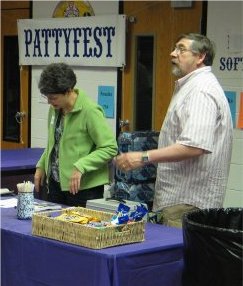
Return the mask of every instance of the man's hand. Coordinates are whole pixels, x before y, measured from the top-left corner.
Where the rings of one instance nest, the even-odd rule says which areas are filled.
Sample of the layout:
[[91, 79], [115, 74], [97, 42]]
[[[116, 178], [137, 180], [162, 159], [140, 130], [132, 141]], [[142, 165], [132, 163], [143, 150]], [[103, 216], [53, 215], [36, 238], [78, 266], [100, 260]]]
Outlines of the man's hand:
[[120, 155], [116, 156], [116, 157], [114, 160], [115, 163], [118, 169], [122, 169], [121, 170], [126, 172], [131, 170], [139, 168], [144, 166], [144, 162], [141, 160], [142, 156], [142, 152], [127, 152], [129, 153], [124, 153]]
[[36, 192], [39, 192], [40, 191], [40, 187], [43, 186], [45, 175], [45, 171], [43, 169], [39, 168], [37, 168], [34, 176], [34, 180], [35, 188]]
[[77, 193], [78, 193], [80, 186], [81, 181], [82, 173], [76, 169], [75, 169], [72, 174], [70, 180], [69, 188], [69, 192], [75, 195]]

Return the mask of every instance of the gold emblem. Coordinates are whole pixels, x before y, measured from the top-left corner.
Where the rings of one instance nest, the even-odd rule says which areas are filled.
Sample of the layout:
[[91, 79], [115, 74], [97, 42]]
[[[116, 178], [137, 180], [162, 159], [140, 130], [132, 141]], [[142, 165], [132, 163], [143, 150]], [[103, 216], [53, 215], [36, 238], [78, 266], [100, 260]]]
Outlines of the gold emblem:
[[58, 5], [56, 7], [53, 13], [53, 18], [72, 17], [92, 16], [94, 16], [95, 15], [92, 7], [89, 3], [88, 1], [60, 1]]

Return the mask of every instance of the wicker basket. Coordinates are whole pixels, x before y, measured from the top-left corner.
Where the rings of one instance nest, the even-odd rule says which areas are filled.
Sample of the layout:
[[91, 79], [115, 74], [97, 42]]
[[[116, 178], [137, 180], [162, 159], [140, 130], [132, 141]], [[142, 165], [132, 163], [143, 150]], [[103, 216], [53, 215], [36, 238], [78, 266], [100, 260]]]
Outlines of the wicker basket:
[[38, 213], [34, 213], [32, 217], [32, 234], [38, 236], [49, 238], [74, 244], [94, 249], [100, 249], [120, 245], [144, 241], [145, 223], [144, 221], [134, 222], [128, 224], [108, 227], [100, 229], [76, 223], [61, 221], [53, 218], [53, 217], [72, 210], [77, 211], [84, 215], [88, 215], [97, 217], [103, 221], [110, 221], [113, 214], [111, 213], [88, 209], [80, 207], [74, 207], [56, 211], [50, 211]]

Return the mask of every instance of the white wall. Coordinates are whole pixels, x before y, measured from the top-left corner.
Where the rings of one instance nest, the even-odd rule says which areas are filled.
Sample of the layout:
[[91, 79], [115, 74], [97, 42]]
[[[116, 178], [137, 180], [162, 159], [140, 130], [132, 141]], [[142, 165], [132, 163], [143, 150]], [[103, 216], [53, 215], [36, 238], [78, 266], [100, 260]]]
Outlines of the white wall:
[[[114, 86], [115, 91], [114, 92], [115, 96], [114, 109], [115, 119], [106, 119], [116, 134], [116, 123], [117, 81], [117, 68], [102, 68], [80, 67], [73, 67], [77, 77], [77, 83], [76, 87], [83, 90], [92, 98], [97, 102], [98, 94], [98, 86], [102, 85], [109, 86]], [[32, 66], [32, 77], [31, 92], [32, 96], [31, 101], [31, 147], [45, 147], [47, 140], [47, 116], [49, 107], [45, 100], [40, 95], [38, 88], [38, 83], [42, 67], [36, 66]], [[38, 18], [51, 18], [54, 10], [59, 1], [33, 1], [33, 19]], [[89, 1], [94, 11], [95, 15], [118, 14], [119, 11], [118, 0], [116, 1]]]
[[[236, 112], [235, 116], [237, 121], [239, 113], [240, 93], [243, 92], [243, 60], [238, 65], [235, 70], [230, 65], [226, 68], [222, 70], [222, 63], [220, 63], [220, 58], [223, 57], [227, 58], [229, 57], [233, 58], [238, 57], [243, 59], [243, 1], [208, 1], [208, 11], [207, 32], [207, 36], [215, 42], [217, 48], [213, 68], [214, 72], [221, 83], [225, 91], [232, 91], [236, 92]], [[233, 150], [232, 155], [231, 164], [226, 196], [224, 204], [225, 207], [243, 207], [243, 130], [241, 129], [234, 128]]]

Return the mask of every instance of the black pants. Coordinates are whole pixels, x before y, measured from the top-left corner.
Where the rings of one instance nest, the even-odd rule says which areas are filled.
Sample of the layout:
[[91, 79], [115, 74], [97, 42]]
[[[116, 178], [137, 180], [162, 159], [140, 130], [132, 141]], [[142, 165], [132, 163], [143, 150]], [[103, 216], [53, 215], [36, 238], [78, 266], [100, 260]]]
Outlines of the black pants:
[[48, 193], [47, 197], [48, 201], [55, 203], [62, 204], [70, 206], [77, 206], [86, 207], [86, 204], [87, 200], [102, 198], [103, 197], [104, 187], [103, 185], [92, 188], [85, 190], [79, 191], [77, 194], [73, 194], [68, 191], [62, 191], [59, 183], [55, 181], [50, 176], [48, 187]]

